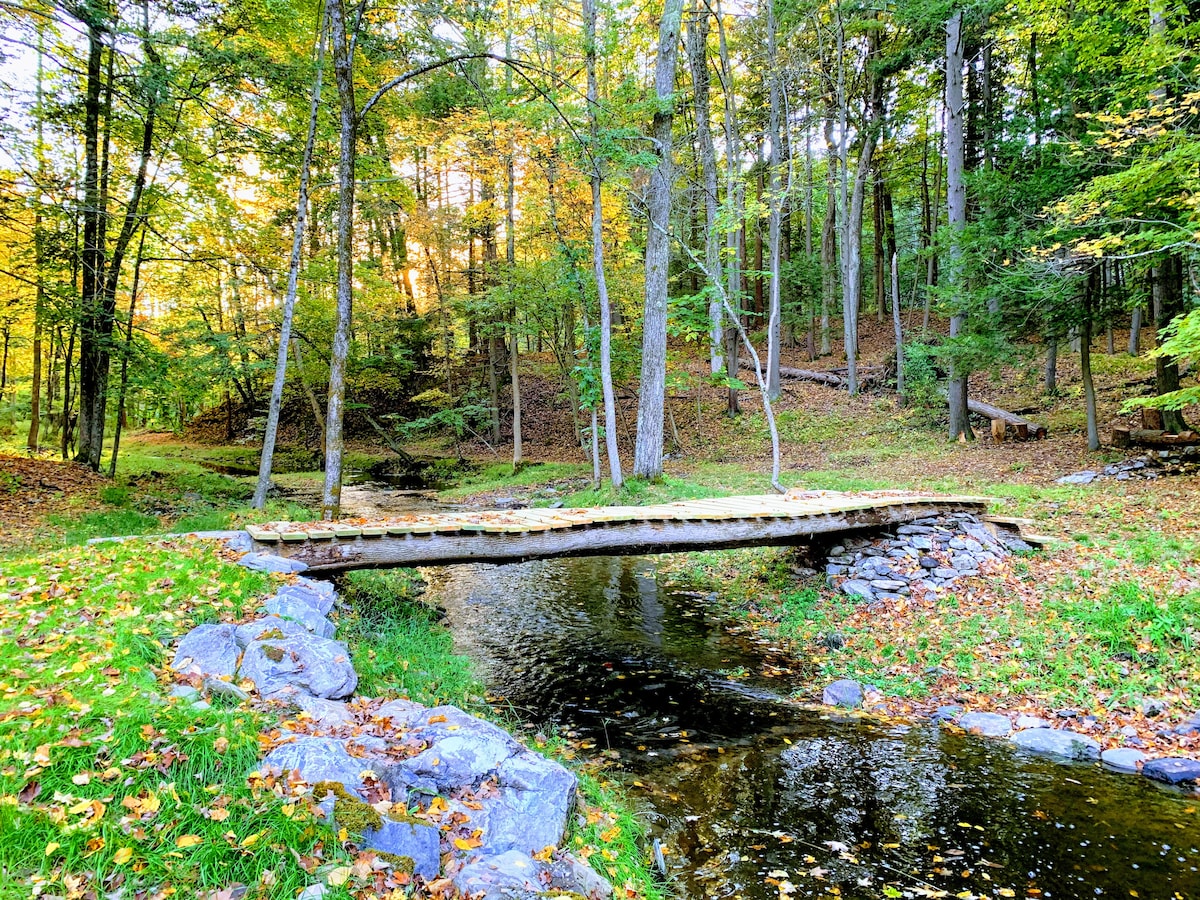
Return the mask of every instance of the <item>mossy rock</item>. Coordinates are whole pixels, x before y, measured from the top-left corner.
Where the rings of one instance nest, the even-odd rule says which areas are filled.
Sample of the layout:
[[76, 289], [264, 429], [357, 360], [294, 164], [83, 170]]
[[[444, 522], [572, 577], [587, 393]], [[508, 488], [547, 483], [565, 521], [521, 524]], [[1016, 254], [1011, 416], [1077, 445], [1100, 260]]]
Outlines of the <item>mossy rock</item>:
[[343, 828], [350, 834], [359, 835], [366, 831], [379, 829], [383, 822], [381, 814], [362, 800], [350, 794], [340, 782], [323, 781], [314, 785], [313, 796], [319, 800], [329, 793], [335, 797], [333, 818], [338, 827]]
[[411, 856], [402, 856], [382, 851], [377, 851], [376, 857], [388, 863], [395, 871], [405, 873], [410, 875], [415, 873], [415, 862]]

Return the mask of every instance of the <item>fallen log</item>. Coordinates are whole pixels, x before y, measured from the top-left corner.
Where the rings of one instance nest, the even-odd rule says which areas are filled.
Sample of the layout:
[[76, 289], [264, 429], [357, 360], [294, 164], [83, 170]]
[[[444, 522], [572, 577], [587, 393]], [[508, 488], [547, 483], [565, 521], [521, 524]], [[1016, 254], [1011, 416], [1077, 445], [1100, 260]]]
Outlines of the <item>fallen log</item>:
[[[1006, 427], [1011, 427], [1017, 440], [1044, 439], [1048, 432], [1046, 426], [1039, 424], [993, 405], [976, 400], [968, 400], [968, 408], [971, 413], [987, 418], [994, 423], [998, 421], [1004, 423]], [[994, 431], [999, 426], [993, 425]]]
[[[846, 387], [846, 379], [834, 373], [821, 371], [801, 369], [781, 366], [779, 371], [782, 378], [808, 381], [824, 384], [835, 387]], [[753, 366], [747, 361], [743, 361], [740, 367], [752, 370]]]
[[1126, 448], [1131, 446], [1152, 447], [1166, 447], [1187, 446], [1200, 444], [1200, 434], [1190, 430], [1174, 434], [1158, 429], [1134, 429], [1127, 426], [1114, 426], [1112, 430], [1112, 446], [1119, 448]]

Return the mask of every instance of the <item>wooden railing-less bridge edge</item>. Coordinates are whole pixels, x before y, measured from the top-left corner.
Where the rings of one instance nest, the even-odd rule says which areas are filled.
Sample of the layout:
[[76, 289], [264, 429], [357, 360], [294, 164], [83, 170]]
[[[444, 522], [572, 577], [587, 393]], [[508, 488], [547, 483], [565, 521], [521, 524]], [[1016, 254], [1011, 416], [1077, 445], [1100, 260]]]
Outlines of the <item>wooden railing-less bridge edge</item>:
[[612, 555], [633, 555], [753, 546], [802, 544], [836, 533], [901, 524], [932, 515], [960, 512], [982, 515], [991, 501], [982, 497], [932, 496], [891, 492], [852, 494], [829, 492], [791, 492], [787, 495], [746, 496], [676, 502], [652, 506], [430, 513], [369, 522], [354, 520], [329, 523], [274, 523], [246, 528], [257, 549], [297, 560], [318, 571], [470, 563], [509, 563], [548, 558]]

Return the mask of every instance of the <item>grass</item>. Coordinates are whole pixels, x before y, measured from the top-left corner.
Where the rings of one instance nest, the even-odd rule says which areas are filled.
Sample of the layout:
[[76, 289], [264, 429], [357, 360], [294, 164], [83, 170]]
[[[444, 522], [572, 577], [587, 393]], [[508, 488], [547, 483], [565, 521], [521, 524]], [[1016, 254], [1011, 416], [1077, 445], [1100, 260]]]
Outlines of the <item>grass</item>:
[[316, 853], [326, 834], [303, 807], [246, 779], [259, 757], [257, 733], [269, 723], [243, 707], [195, 709], [188, 704], [164, 699], [158, 675], [164, 669], [168, 644], [195, 622], [239, 615], [270, 585], [266, 577], [215, 560], [211, 551], [200, 544], [172, 545], [138, 542], [99, 545], [85, 555], [69, 550], [5, 565], [0, 616], [7, 637], [0, 641], [0, 829], [0, 866], [6, 874], [0, 897], [28, 896], [30, 891], [77, 898], [122, 889], [130, 894], [191, 897], [241, 883], [265, 897], [289, 898], [311, 880], [293, 853]]

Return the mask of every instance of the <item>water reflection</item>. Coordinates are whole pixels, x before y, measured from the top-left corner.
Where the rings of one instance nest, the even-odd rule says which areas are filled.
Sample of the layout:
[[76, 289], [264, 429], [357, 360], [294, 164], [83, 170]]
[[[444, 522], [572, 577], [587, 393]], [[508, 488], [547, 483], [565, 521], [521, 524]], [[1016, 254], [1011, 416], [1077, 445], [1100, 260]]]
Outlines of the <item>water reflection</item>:
[[500, 567], [460, 567], [436, 572], [431, 596], [446, 607], [458, 647], [476, 659], [488, 687], [530, 723], [554, 723], [617, 753], [666, 848], [670, 875], [683, 896], [769, 898], [838, 895], [850, 898], [951, 895], [1081, 898], [1087, 897], [1200, 898], [1200, 801], [1160, 790], [1141, 778], [1108, 774], [1092, 766], [1064, 766], [1018, 755], [1002, 742], [948, 735], [933, 727], [899, 727], [832, 718], [782, 701], [788, 682], [767, 676], [782, 663], [776, 653], [712, 616], [705, 597], [659, 587], [651, 559], [598, 558]]

